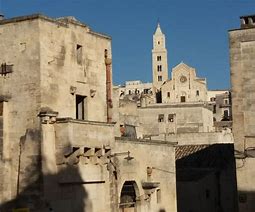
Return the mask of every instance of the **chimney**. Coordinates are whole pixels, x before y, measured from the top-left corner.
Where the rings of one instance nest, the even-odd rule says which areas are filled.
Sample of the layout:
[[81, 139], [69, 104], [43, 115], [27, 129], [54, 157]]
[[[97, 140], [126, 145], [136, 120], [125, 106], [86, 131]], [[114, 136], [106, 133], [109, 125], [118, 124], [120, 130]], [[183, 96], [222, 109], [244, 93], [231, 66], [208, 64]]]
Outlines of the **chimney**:
[[105, 58], [106, 74], [106, 93], [107, 109], [107, 121], [108, 123], [112, 122], [112, 118], [111, 109], [113, 107], [112, 102], [112, 83], [111, 66], [112, 62], [110, 58], [108, 58], [108, 53], [106, 48], [105, 51]]
[[254, 28], [255, 26], [255, 15], [251, 15], [247, 16], [241, 16], [240, 18], [241, 24], [241, 28]]

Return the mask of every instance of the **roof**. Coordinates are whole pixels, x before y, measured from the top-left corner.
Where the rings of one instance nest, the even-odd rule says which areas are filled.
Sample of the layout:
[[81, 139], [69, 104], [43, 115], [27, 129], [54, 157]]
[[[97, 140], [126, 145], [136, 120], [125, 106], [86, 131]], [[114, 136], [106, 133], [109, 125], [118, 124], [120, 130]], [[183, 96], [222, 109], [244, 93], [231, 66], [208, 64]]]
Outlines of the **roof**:
[[176, 147], [175, 156], [176, 158], [174, 159], [178, 160], [188, 156], [204, 149], [210, 146], [208, 145], [187, 145], [183, 146], [178, 146]]
[[154, 34], [157, 35], [162, 35], [163, 34], [161, 28], [160, 29], [160, 24], [158, 22], [156, 30]]
[[50, 22], [57, 24], [59, 26], [68, 27], [68, 24], [71, 24], [86, 28], [87, 28], [89, 33], [102, 37], [106, 38], [107, 39], [111, 39], [111, 37], [107, 35], [100, 33], [99, 33], [92, 31], [88, 25], [77, 20], [75, 17], [71, 16], [56, 18], [52, 18], [42, 14], [38, 13], [37, 14], [33, 14], [29, 15], [16, 17], [0, 20], [0, 25], [8, 24], [10, 23], [14, 23], [31, 20], [38, 19], [44, 20]]

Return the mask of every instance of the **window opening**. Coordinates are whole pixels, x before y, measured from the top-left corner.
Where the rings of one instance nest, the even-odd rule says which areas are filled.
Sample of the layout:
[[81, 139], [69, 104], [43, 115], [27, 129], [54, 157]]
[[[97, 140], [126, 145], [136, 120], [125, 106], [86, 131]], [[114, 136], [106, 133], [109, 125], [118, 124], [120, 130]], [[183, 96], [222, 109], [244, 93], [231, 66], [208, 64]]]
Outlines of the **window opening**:
[[213, 112], [215, 115], [216, 111], [216, 105], [213, 105]]
[[167, 92], [167, 97], [170, 98], [170, 92]]
[[76, 46], [76, 53], [77, 63], [81, 65], [82, 63], [82, 46], [78, 44]]
[[170, 122], [174, 122], [174, 114], [168, 114], [168, 121]]
[[199, 96], [199, 90], [196, 91], [196, 96]]
[[186, 100], [185, 96], [181, 96], [181, 102], [186, 102]]
[[76, 95], [76, 119], [86, 120], [85, 119], [85, 114], [86, 100], [86, 96], [84, 96]]
[[158, 81], [162, 81], [162, 76], [158, 76]]
[[224, 110], [224, 118], [228, 117], [229, 113], [228, 115], [228, 110]]
[[156, 92], [156, 103], [162, 103], [162, 94], [161, 90], [160, 90]]
[[157, 71], [160, 72], [162, 71], [162, 65], [158, 65], [157, 67]]
[[13, 72], [13, 65], [7, 65], [6, 63], [2, 63], [0, 67], [0, 75], [2, 76], [6, 76], [8, 74]]
[[164, 114], [159, 114], [158, 117], [158, 122], [164, 122]]
[[157, 56], [157, 61], [161, 61], [161, 56]]

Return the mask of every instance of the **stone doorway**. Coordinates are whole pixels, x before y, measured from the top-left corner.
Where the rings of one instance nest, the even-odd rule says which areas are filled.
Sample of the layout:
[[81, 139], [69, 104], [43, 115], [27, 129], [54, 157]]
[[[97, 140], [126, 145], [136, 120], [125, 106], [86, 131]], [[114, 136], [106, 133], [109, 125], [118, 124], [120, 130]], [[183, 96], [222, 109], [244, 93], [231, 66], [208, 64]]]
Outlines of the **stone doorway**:
[[138, 188], [136, 182], [134, 181], [126, 181], [123, 185], [121, 192], [120, 198], [119, 211], [120, 212], [136, 212], [140, 211], [138, 209], [137, 200], [139, 196], [138, 192]]

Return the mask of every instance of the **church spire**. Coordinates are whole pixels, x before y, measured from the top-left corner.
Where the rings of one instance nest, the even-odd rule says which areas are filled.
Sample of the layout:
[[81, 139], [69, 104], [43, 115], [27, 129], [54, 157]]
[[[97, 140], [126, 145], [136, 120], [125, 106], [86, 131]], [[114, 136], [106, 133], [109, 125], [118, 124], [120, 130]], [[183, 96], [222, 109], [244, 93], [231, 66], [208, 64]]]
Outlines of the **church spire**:
[[167, 51], [165, 43], [165, 36], [162, 31], [160, 26], [159, 22], [158, 22], [156, 30], [153, 36], [153, 40], [152, 59], [152, 65], [153, 81], [153, 85], [156, 89], [160, 89], [160, 88], [164, 82], [168, 80], [168, 72], [167, 55]]
[[163, 34], [160, 27], [160, 23], [158, 22], [156, 30], [154, 34], [157, 35], [162, 35]]

